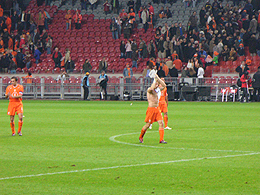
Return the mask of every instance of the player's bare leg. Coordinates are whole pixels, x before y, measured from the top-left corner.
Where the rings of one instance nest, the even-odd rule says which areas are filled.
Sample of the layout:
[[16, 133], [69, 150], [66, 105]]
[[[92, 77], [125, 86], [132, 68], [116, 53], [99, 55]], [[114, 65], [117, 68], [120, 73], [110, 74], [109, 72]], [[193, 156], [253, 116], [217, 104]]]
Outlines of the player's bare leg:
[[14, 116], [10, 115], [10, 125], [12, 132], [12, 136], [15, 136], [16, 132], [15, 131]]
[[22, 136], [22, 132], [21, 131], [23, 123], [23, 113], [19, 113], [18, 115], [19, 119], [18, 126], [18, 132], [16, 132], [20, 135], [18, 136]]
[[143, 143], [143, 138], [147, 130], [151, 124], [150, 123], [146, 123], [143, 127], [141, 131], [141, 133], [139, 137], [139, 142], [142, 143]]
[[160, 143], [166, 144], [168, 142], [164, 141], [164, 127], [163, 120], [159, 120], [161, 121], [158, 121], [159, 127], [160, 140], [159, 144]]
[[168, 129], [169, 130], [173, 128], [168, 127], [168, 113], [166, 112], [162, 114], [164, 114], [164, 120], [165, 128], [163, 129]]

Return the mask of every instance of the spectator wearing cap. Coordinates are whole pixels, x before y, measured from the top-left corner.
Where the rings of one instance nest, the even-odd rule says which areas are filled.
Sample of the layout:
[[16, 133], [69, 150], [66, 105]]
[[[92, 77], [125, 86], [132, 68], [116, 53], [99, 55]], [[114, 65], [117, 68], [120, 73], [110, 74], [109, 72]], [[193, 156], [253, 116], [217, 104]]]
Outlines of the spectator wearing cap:
[[238, 45], [240, 46], [239, 47], [237, 51], [238, 56], [245, 56], [245, 52], [244, 45], [242, 43]]
[[90, 87], [89, 82], [89, 74], [91, 73], [87, 72], [86, 73], [82, 80], [81, 85], [83, 87], [84, 91], [83, 100], [88, 100], [89, 90], [89, 85]]

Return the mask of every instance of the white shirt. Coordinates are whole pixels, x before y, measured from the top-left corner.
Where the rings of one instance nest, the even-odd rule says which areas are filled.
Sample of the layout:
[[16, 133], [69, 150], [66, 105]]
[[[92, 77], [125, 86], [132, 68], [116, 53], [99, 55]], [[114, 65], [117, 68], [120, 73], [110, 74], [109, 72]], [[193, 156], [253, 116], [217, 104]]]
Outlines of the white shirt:
[[204, 78], [204, 69], [201, 67], [199, 67], [197, 75], [198, 78]]

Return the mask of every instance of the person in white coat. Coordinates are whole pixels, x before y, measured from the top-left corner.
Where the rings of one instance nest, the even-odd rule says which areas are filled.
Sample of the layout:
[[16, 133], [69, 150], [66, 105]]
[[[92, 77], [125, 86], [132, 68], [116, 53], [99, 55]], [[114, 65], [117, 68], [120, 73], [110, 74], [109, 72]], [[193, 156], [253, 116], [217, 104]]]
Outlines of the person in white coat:
[[202, 84], [203, 83], [204, 73], [205, 73], [203, 68], [201, 64], [200, 63], [198, 70], [197, 76], [199, 80], [199, 84]]
[[145, 33], [147, 31], [148, 27], [149, 12], [146, 7], [145, 8], [142, 12], [141, 16], [144, 30], [145, 30]]

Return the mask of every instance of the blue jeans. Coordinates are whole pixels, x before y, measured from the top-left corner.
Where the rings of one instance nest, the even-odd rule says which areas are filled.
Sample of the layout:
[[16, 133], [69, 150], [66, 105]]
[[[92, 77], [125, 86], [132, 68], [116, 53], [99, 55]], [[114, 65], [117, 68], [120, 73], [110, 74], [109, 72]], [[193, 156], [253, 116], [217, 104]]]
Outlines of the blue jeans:
[[51, 48], [47, 47], [49, 48], [45, 48], [47, 49], [47, 54], [51, 54]]
[[10, 74], [16, 74], [16, 70], [10, 70]]
[[44, 21], [45, 29], [48, 30], [48, 26], [47, 19], [46, 17]]
[[126, 52], [126, 58], [132, 58], [132, 51], [128, 51], [130, 52]]
[[36, 62], [34, 63], [38, 64], [39, 63], [39, 59], [36, 59]]
[[112, 35], [113, 39], [118, 39], [118, 32], [116, 31], [112, 31]]
[[68, 23], [66, 23], [66, 30], [70, 29], [70, 24]]
[[26, 63], [26, 68], [29, 69], [31, 65], [31, 61], [30, 61]]
[[125, 58], [125, 54], [123, 53], [121, 53], [120, 58]]
[[257, 55], [260, 56], [260, 50], [257, 50]]
[[137, 67], [135, 68], [139, 68], [137, 66], [137, 61], [132, 61], [132, 68]]

